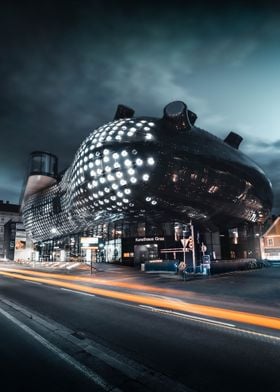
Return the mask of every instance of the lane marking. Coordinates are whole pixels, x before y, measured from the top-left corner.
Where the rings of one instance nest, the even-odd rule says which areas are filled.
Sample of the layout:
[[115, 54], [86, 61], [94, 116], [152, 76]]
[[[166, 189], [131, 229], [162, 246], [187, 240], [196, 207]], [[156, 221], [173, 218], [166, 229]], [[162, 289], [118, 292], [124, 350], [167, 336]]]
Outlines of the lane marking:
[[145, 305], [139, 305], [140, 308], [142, 308], [155, 312], [162, 313], [174, 316], [180, 317], [202, 322], [214, 324], [227, 327], [236, 328], [236, 325], [228, 323], [222, 322], [212, 319], [205, 318], [197, 316], [194, 316], [182, 313], [169, 310], [166, 310], [158, 308]]
[[30, 283], [38, 285], [42, 285], [43, 284], [39, 282], [35, 282], [28, 280], [25, 279], [24, 281]]
[[85, 295], [86, 296], [93, 297], [97, 296], [95, 294], [91, 294], [87, 293], [74, 290], [65, 288], [60, 288], [61, 290], [71, 292], [77, 294]]
[[39, 334], [17, 319], [1, 308], [0, 309], [0, 313], [27, 333], [40, 343], [45, 347], [54, 353], [63, 360], [79, 371], [88, 378], [96, 384], [106, 391], [111, 391], [113, 390], [117, 392], [121, 392], [121, 390], [111, 385], [107, 382], [100, 376], [96, 373], [81, 363], [76, 360], [71, 356], [63, 351], [47, 340]]
[[[138, 307], [157, 313], [161, 313], [177, 317], [180, 317], [186, 319], [190, 319], [196, 321], [218, 326], [222, 327], [225, 329], [231, 330], [237, 332], [258, 337], [264, 338], [270, 341], [273, 341], [273, 343], [280, 343], [280, 337], [273, 335], [271, 335], [260, 332], [253, 331], [241, 328], [233, 324], [224, 323], [214, 320], [193, 316], [182, 313], [172, 311], [168, 311], [163, 309], [152, 307], [144, 305], [138, 305]], [[131, 305], [130, 306], [137, 308], [137, 306]]]

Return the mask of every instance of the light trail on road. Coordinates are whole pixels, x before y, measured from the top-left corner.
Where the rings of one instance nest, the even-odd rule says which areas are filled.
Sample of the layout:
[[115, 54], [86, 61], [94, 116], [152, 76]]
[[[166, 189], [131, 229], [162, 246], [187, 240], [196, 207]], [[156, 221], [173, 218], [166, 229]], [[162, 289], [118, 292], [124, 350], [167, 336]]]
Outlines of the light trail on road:
[[38, 282], [47, 284], [53, 286], [67, 288], [78, 291], [98, 295], [112, 299], [156, 307], [164, 309], [202, 315], [219, 319], [227, 320], [278, 330], [280, 330], [280, 318], [266, 316], [264, 315], [238, 311], [221, 308], [176, 301], [171, 299], [157, 298], [139, 294], [133, 294], [99, 288], [86, 286], [79, 284], [52, 279], [23, 275], [16, 273], [7, 272], [2, 270], [0, 274], [7, 277], [33, 282]]
[[193, 292], [184, 290], [179, 290], [167, 288], [154, 287], [154, 286], [132, 282], [131, 283], [105, 279], [101, 279], [94, 276], [91, 277], [75, 275], [69, 275], [52, 273], [36, 271], [19, 269], [9, 268], [0, 268], [0, 271], [6, 271], [14, 273], [14, 272], [22, 274], [31, 275], [42, 277], [47, 277], [47, 278], [88, 283], [99, 285], [110, 286], [112, 287], [129, 289], [148, 292], [147, 291], [151, 292], [173, 295], [178, 295], [178, 294], [189, 297], [196, 296]]

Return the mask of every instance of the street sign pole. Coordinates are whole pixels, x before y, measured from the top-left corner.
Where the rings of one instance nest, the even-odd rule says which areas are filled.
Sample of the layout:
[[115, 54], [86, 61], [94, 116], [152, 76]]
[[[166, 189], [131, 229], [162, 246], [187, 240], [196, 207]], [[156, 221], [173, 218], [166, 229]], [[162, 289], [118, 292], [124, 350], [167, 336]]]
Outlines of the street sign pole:
[[185, 233], [186, 234], [184, 230], [183, 233], [183, 239], [181, 240], [183, 247], [183, 260], [185, 267], [186, 265], [186, 241], [187, 241], [185, 237]]
[[194, 227], [191, 220], [190, 221], [191, 232], [192, 242], [192, 253], [193, 269], [194, 274], [195, 272], [196, 267], [195, 252], [195, 244], [194, 231]]

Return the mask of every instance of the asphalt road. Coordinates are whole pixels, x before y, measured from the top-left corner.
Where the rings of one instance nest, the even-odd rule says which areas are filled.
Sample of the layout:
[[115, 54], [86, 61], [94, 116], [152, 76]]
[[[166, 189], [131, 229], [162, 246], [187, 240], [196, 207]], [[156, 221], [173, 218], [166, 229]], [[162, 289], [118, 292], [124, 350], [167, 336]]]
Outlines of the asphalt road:
[[16, 391], [20, 392], [31, 391], [54, 391], [56, 392], [77, 390], [86, 391], [92, 391], [92, 382], [79, 371], [59, 357], [12, 321], [0, 313], [0, 329], [1, 333], [0, 344], [1, 361], [0, 359], [1, 391]]
[[[32, 379], [32, 374], [36, 374], [43, 385], [49, 388], [54, 373], [59, 376], [56, 390], [72, 390], [87, 391], [88, 383], [92, 382], [92, 390], [116, 388], [124, 391], [161, 390], [175, 391], [178, 383], [178, 390], [209, 391], [280, 391], [279, 367], [280, 363], [280, 334], [276, 331], [255, 329], [251, 326], [238, 325], [232, 326], [211, 321], [187, 318], [182, 315], [177, 316], [123, 301], [67, 291], [59, 287], [33, 283], [1, 276], [0, 299], [7, 299], [42, 317], [50, 323], [54, 322], [67, 328], [81, 341], [94, 348], [93, 358], [70, 345], [53, 331], [44, 328], [32, 318], [10, 308], [8, 304], [0, 301], [0, 307], [55, 346], [108, 382], [108, 386], [97, 385], [94, 378], [90, 379], [41, 344], [12, 322], [0, 314], [1, 332], [5, 342], [1, 347], [5, 359], [4, 368], [13, 368], [12, 375], [20, 371], [21, 377], [25, 378], [35, 390], [38, 381]], [[215, 278], [215, 283], [201, 282], [203, 288], [201, 294], [206, 295], [208, 290], [209, 296], [213, 295], [216, 306], [219, 301], [224, 305], [226, 301], [222, 293], [228, 290], [231, 300], [238, 307], [238, 298], [230, 288], [229, 282], [223, 278]], [[251, 273], [237, 274], [244, 284], [247, 275], [253, 277]], [[193, 283], [188, 286], [188, 292], [199, 292]], [[246, 287], [245, 292], [249, 292], [253, 304], [252, 288]], [[10, 391], [18, 391], [16, 384], [11, 384]], [[219, 292], [211, 292], [216, 284], [220, 287]], [[27, 358], [23, 370], [21, 358]], [[260, 285], [261, 279], [259, 274], [255, 283]], [[230, 275], [228, 279], [235, 279], [234, 275]], [[79, 389], [74, 387], [78, 381]], [[68, 380], [72, 387], [68, 389]], [[263, 285], [268, 288], [266, 280]], [[3, 376], [9, 379], [8, 373]]]

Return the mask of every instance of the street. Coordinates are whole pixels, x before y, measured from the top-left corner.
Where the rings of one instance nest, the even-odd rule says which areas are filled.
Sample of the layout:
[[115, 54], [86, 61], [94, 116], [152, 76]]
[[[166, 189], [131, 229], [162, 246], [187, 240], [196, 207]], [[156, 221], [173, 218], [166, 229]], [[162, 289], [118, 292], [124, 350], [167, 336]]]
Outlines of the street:
[[[4, 378], [12, 378], [7, 374], [18, 374], [29, 383], [29, 391], [39, 387], [30, 374], [36, 374], [47, 390], [55, 367], [57, 390], [75, 389], [78, 382], [80, 391], [87, 391], [91, 383], [93, 390], [143, 391], [147, 390], [176, 391], [249, 391], [279, 391], [278, 366], [280, 362], [280, 324], [277, 294], [277, 279], [280, 275], [280, 268], [268, 269], [226, 275], [209, 279], [184, 282], [176, 280], [127, 272], [118, 268], [105, 271], [93, 277], [60, 272], [21, 270], [17, 267], [0, 266], [0, 317], [2, 336], [1, 350], [2, 354], [1, 368]], [[238, 285], [245, 285], [247, 280], [243, 295]], [[19, 390], [15, 383], [9, 390]], [[23, 326], [29, 328], [27, 333]]]

